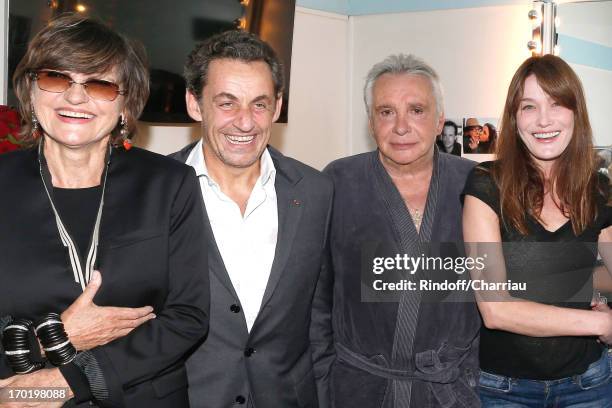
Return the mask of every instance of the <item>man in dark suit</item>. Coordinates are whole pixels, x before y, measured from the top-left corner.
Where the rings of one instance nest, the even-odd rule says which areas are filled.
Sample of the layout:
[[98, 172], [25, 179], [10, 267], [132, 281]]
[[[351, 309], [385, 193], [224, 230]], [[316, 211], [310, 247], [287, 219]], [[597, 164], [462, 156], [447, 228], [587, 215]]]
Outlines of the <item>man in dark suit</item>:
[[194, 167], [199, 177], [206, 209], [204, 227], [216, 246], [211, 251], [209, 266], [211, 285], [211, 315], [209, 336], [188, 361], [189, 394], [192, 407], [214, 408], [245, 404], [256, 408], [325, 407], [329, 405], [328, 386], [329, 371], [334, 355], [330, 319], [331, 311], [332, 277], [326, 265], [327, 255], [326, 240], [332, 201], [332, 185], [328, 178], [312, 168], [285, 156], [268, 146], [272, 124], [280, 114], [283, 87], [282, 68], [272, 49], [254, 35], [245, 32], [233, 31], [214, 36], [199, 46], [189, 55], [185, 70], [187, 110], [193, 119], [202, 123], [202, 139], [172, 156]]

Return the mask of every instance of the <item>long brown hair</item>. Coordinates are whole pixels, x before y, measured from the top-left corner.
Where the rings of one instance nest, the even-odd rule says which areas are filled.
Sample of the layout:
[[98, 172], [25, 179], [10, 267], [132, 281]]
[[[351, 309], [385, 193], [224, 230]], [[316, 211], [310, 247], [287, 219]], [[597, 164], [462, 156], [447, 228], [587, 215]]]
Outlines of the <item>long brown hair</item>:
[[[592, 136], [583, 89], [580, 80], [568, 64], [560, 58], [552, 55], [530, 57], [519, 67], [510, 84], [501, 123], [500, 135], [497, 145], [497, 160], [492, 169], [492, 176], [500, 191], [501, 220], [504, 224], [513, 227], [524, 235], [529, 233], [526, 216], [530, 215], [539, 221], [544, 199], [545, 186], [550, 186], [561, 210], [570, 219], [574, 233], [579, 236], [597, 216], [596, 200], [597, 178], [594, 168]], [[525, 79], [534, 74], [541, 89], [556, 102], [574, 112], [574, 128], [572, 137], [566, 149], [555, 161], [548, 181], [545, 181], [543, 172], [537, 165], [519, 136], [516, 117], [523, 94]]]

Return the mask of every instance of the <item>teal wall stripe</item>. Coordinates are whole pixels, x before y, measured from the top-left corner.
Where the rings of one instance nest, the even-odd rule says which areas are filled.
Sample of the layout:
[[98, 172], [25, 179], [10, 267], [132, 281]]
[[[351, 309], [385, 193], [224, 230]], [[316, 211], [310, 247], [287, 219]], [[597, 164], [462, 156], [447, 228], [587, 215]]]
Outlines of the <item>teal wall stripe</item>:
[[299, 6], [312, 9], [323, 11], [336, 13], [340, 14], [349, 15], [349, 0], [297, 0], [296, 4]]
[[609, 47], [570, 36], [559, 34], [558, 43], [560, 50], [560, 56], [568, 62], [578, 64], [584, 65], [606, 70], [612, 71], [612, 47]]
[[297, 5], [302, 7], [348, 15], [361, 15], [431, 10], [464, 8], [518, 4], [524, 5], [529, 4], [524, 0], [297, 0]]
[[529, 3], [524, 0], [409, 0], [384, 0], [380, 1], [364, 0], [349, 0], [349, 15], [361, 15], [390, 13], [407, 12], [437, 10], [442, 9], [454, 9], [480, 7], [518, 4], [528, 6]]

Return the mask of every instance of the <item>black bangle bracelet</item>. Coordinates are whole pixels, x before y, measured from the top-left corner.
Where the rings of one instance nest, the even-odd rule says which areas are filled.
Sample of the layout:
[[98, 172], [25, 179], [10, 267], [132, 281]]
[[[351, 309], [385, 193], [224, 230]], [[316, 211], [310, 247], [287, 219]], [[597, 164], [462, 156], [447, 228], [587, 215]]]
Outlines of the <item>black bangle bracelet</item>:
[[65, 331], [60, 315], [56, 313], [48, 313], [41, 318], [37, 323], [35, 331], [42, 345], [48, 360], [55, 366], [61, 366], [70, 363], [76, 357], [77, 351], [70, 341]]
[[10, 366], [16, 374], [26, 374], [40, 369], [44, 367], [44, 363], [32, 361], [32, 351], [30, 347], [30, 340], [33, 335], [33, 324], [30, 320], [24, 319], [12, 319], [8, 325], [3, 330], [2, 343], [4, 351]]

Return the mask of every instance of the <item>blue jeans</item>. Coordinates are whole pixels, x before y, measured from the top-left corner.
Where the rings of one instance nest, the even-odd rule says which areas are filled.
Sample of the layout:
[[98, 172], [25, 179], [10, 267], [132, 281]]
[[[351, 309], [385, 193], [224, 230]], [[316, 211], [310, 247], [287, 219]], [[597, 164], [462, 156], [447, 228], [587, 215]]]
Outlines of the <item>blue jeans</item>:
[[602, 358], [591, 364], [583, 374], [557, 380], [547, 381], [518, 379], [501, 376], [481, 371], [479, 386], [479, 392], [483, 408], [601, 408], [612, 408], [612, 349], [603, 353]]

